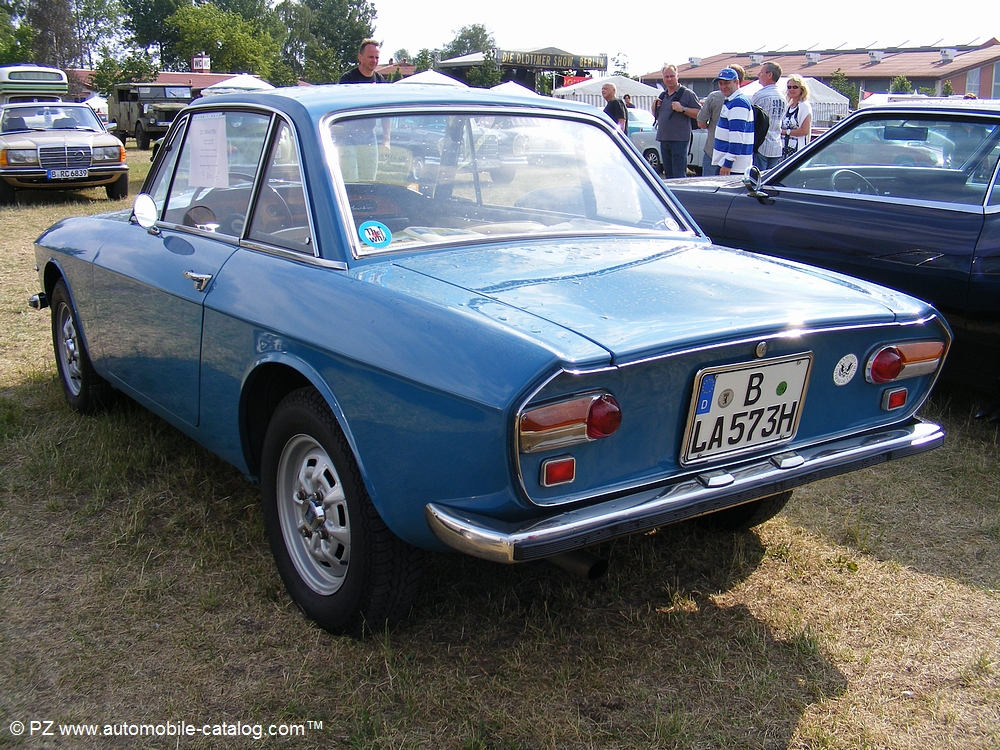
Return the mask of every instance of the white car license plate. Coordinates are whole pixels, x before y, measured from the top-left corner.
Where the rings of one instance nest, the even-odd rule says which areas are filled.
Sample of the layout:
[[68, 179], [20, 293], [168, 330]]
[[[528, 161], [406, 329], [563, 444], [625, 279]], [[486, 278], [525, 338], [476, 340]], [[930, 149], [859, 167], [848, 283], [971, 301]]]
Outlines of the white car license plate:
[[791, 439], [795, 435], [800, 418], [812, 361], [812, 354], [807, 353], [772, 360], [703, 369], [696, 377], [693, 402], [690, 409], [681, 463], [686, 464], [738, 453]]
[[76, 179], [87, 178], [89, 175], [89, 169], [52, 169], [47, 172], [48, 179]]

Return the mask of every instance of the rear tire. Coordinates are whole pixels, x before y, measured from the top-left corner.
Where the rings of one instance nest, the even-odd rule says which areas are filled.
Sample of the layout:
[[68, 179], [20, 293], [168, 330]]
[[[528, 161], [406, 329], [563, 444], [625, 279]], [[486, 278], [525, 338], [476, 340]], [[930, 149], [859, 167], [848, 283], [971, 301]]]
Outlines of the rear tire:
[[98, 375], [92, 365], [81, 333], [81, 329], [64, 280], [60, 280], [54, 287], [51, 299], [53, 344], [60, 379], [67, 402], [77, 412], [88, 414], [97, 412], [107, 407], [113, 399], [114, 391], [110, 384]]
[[497, 167], [489, 170], [491, 181], [496, 184], [509, 184], [513, 182], [516, 172], [514, 167]]
[[648, 149], [644, 152], [644, 156], [647, 161], [658, 174], [662, 174], [662, 167], [660, 154], [656, 149]]
[[263, 447], [261, 471], [263, 514], [269, 542], [279, 573], [292, 599], [303, 612], [323, 628], [335, 634], [361, 635], [366, 631], [378, 631], [405, 616], [415, 596], [424, 553], [399, 539], [386, 527], [370, 499], [344, 435], [325, 400], [314, 388], [304, 388], [291, 393], [280, 402], [268, 427]]
[[129, 193], [129, 188], [128, 173], [123, 173], [113, 182], [105, 185], [105, 189], [109, 200], [121, 200], [127, 198]]
[[741, 532], [763, 523], [775, 516], [783, 509], [793, 495], [790, 490], [740, 505], [715, 512], [699, 518], [698, 523], [703, 527], [714, 530], [732, 532]]

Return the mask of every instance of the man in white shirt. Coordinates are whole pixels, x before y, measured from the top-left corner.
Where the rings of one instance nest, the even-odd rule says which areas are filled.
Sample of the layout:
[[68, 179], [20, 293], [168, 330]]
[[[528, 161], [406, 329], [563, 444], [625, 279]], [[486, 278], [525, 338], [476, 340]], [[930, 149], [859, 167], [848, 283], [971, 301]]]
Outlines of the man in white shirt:
[[763, 171], [772, 168], [782, 161], [782, 146], [780, 136], [780, 124], [787, 104], [775, 85], [782, 73], [780, 66], [773, 62], [766, 62], [762, 66], [757, 78], [762, 87], [752, 96], [752, 104], [760, 107], [769, 116], [769, 125], [767, 137], [753, 156], [753, 164]]

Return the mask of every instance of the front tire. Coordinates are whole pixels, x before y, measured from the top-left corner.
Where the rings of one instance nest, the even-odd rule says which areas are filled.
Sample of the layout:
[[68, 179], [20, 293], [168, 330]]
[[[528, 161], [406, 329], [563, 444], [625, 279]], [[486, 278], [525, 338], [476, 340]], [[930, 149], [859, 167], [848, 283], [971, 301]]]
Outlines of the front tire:
[[280, 402], [268, 427], [263, 448], [261, 471], [263, 514], [269, 542], [279, 573], [292, 599], [305, 614], [330, 633], [360, 636], [367, 630], [376, 631], [403, 618], [416, 594], [423, 553], [399, 539], [387, 528], [370, 500], [348, 444], [329, 406], [315, 389], [305, 388], [291, 393]]
[[128, 197], [129, 188], [128, 173], [123, 173], [113, 182], [105, 185], [107, 196], [109, 200], [121, 200]]
[[77, 412], [88, 414], [102, 410], [110, 404], [114, 392], [110, 384], [98, 375], [92, 365], [82, 336], [78, 319], [73, 309], [65, 280], [59, 280], [53, 290], [51, 300], [53, 345], [61, 383], [67, 402]]
[[150, 136], [145, 131], [145, 129], [141, 122], [137, 122], [135, 129], [135, 138], [137, 146], [140, 150], [148, 150], [150, 146]]
[[15, 205], [15, 189], [4, 180], [0, 178], [0, 206]]
[[792, 490], [769, 496], [747, 503], [712, 513], [698, 519], [699, 524], [706, 528], [719, 531], [736, 532], [746, 531], [755, 526], [762, 524], [779, 513], [789, 501], [792, 495]]

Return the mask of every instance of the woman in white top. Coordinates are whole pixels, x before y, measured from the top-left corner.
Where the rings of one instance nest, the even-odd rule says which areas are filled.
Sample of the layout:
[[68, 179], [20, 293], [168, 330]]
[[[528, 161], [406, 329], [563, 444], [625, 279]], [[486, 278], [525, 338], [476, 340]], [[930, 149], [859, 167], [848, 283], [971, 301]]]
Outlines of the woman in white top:
[[786, 85], [786, 93], [787, 107], [781, 121], [780, 134], [781, 143], [783, 148], [783, 156], [787, 157], [806, 145], [810, 140], [812, 107], [808, 100], [808, 89], [802, 77], [797, 74], [793, 74], [788, 77]]

